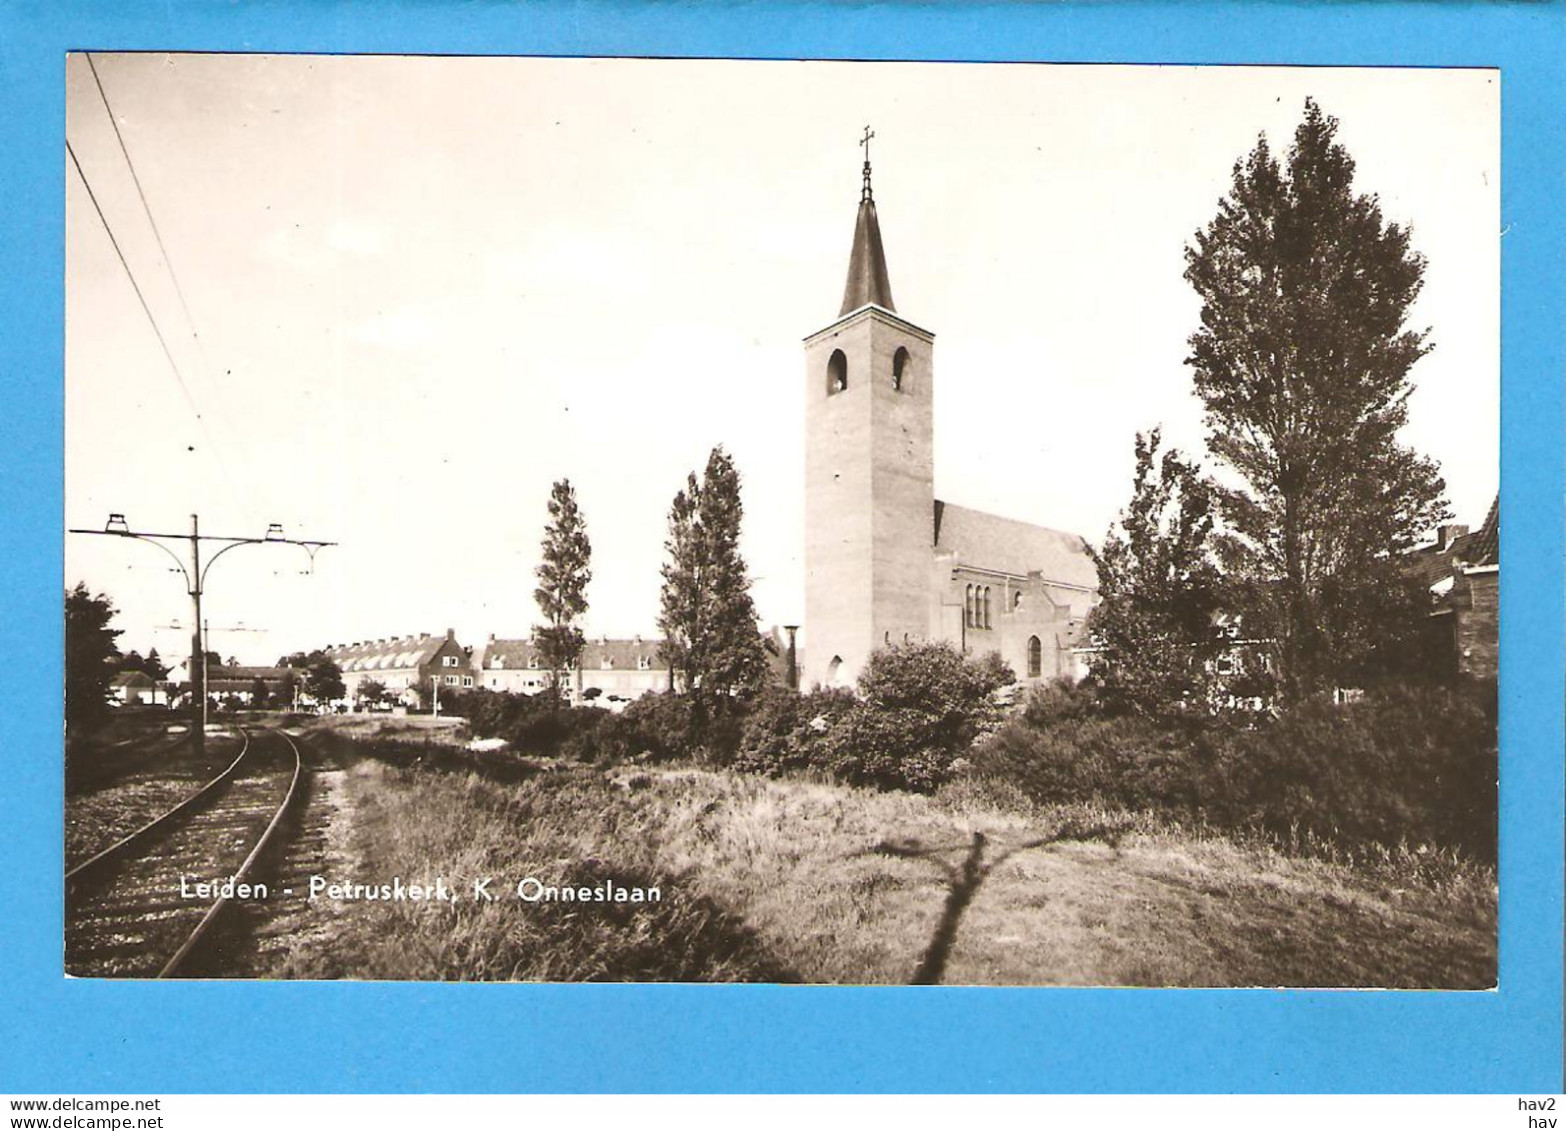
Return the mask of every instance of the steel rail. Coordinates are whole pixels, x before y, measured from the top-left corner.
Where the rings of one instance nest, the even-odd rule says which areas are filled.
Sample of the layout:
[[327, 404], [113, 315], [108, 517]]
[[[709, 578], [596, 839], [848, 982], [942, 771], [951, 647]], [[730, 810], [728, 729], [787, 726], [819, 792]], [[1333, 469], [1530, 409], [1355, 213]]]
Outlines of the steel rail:
[[[268, 731], [282, 737], [294, 753], [294, 770], [287, 794], [253, 848], [230, 880], [236, 888], [244, 882], [257, 862], [271, 844], [293, 804], [303, 779], [303, 760], [298, 745], [283, 730]], [[168, 961], [156, 976], [161, 979], [172, 976], [205, 936], [213, 923], [231, 901], [230, 896], [220, 896], [209, 909], [179, 949]]]
[[250, 747], [250, 733], [240, 728], [243, 741], [240, 751], [233, 761], [214, 778], [170, 809], [71, 869], [65, 875], [67, 888], [85, 872], [115, 857], [132, 845], [140, 842], [162, 827], [187, 811], [230, 779], [246, 756]]

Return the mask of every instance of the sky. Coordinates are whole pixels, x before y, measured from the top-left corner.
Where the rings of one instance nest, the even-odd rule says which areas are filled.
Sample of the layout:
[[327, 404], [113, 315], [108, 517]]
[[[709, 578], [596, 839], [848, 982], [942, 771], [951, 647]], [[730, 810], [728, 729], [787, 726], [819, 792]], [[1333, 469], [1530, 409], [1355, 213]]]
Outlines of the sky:
[[[1202, 453], [1201, 413], [1184, 360], [1200, 304], [1182, 277], [1184, 248], [1215, 213], [1236, 162], [1264, 135], [1283, 151], [1309, 96], [1340, 121], [1360, 192], [1374, 193], [1429, 263], [1410, 326], [1430, 329], [1435, 350], [1415, 365], [1407, 443], [1440, 462], [1457, 521], [1477, 526], [1497, 491], [1499, 432], [1499, 75], [1487, 70], [999, 65], [491, 58], [104, 54], [92, 58], [167, 254], [161, 253], [85, 56], [67, 60], [67, 138], [174, 359], [166, 358], [80, 177], [66, 160], [65, 526], [98, 528], [117, 511], [138, 531], [201, 532], [254, 538], [276, 521], [290, 537], [336, 541], [311, 560], [292, 546], [240, 547], [212, 567], [205, 602], [212, 649], [252, 664], [324, 645], [453, 628], [464, 643], [526, 634], [551, 482], [573, 482], [594, 544], [588, 634], [653, 634], [669, 501], [717, 443], [732, 453], [743, 480], [745, 553], [763, 626], [803, 617], [804, 337], [836, 320], [860, 187], [862, 129], [870, 123], [876, 199], [898, 314], [935, 333], [936, 496], [1099, 540], [1129, 496], [1135, 432], [1158, 425], [1182, 451]], [[188, 650], [191, 605], [168, 557], [134, 540], [66, 535], [65, 577], [114, 600], [123, 649]]]

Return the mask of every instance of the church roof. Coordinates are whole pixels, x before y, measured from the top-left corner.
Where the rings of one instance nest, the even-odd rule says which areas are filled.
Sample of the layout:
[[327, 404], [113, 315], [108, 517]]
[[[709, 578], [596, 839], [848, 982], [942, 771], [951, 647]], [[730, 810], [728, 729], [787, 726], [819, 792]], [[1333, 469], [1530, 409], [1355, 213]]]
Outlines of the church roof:
[[846, 284], [840, 317], [871, 304], [895, 313], [884, 250], [874, 201], [870, 196], [867, 182], [866, 192], [859, 205]]
[[1097, 586], [1096, 570], [1080, 536], [937, 501], [934, 505], [934, 546], [937, 553], [954, 553], [967, 565], [1023, 576], [1035, 571], [1041, 573], [1044, 580], [1091, 590]]

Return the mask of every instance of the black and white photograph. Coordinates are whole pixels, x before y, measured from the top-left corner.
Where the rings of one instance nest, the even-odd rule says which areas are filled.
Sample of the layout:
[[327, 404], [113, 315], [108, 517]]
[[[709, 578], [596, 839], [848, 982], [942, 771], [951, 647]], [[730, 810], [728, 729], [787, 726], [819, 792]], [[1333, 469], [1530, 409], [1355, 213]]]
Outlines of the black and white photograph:
[[1497, 984], [1501, 76], [1497, 70], [76, 52], [65, 60], [64, 973], [72, 978], [1494, 990]]

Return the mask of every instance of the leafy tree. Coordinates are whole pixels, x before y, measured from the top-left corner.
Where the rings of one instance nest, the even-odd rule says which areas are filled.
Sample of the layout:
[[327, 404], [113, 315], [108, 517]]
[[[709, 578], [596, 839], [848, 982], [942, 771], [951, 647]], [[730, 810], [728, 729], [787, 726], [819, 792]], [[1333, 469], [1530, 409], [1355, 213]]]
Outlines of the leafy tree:
[[590, 568], [591, 546], [584, 521], [569, 480], [563, 479], [554, 483], [548, 505], [549, 520], [542, 544], [542, 560], [535, 570], [539, 583], [534, 595], [546, 623], [533, 629], [542, 662], [550, 672], [549, 695], [553, 707], [559, 703], [564, 674], [577, 666], [584, 644], [584, 637], [576, 621], [588, 609], [585, 590], [592, 577]]
[[164, 680], [168, 673], [168, 667], [163, 664], [156, 648], [154, 646], [144, 658], [136, 649], [126, 653], [116, 662], [116, 670], [120, 672], [136, 671], [146, 674], [156, 682]]
[[346, 693], [346, 685], [342, 679], [340, 666], [319, 649], [306, 654], [298, 653], [283, 657], [279, 665], [304, 671], [300, 687], [303, 693], [321, 704], [342, 698]]
[[122, 630], [109, 627], [116, 611], [109, 597], [101, 594], [94, 597], [81, 582], [64, 594], [65, 687], [64, 698], [66, 722], [71, 729], [90, 728], [103, 720], [107, 713], [110, 683], [120, 656], [116, 641]]
[[1221, 576], [1211, 553], [1216, 511], [1213, 490], [1196, 467], [1171, 448], [1158, 457], [1162, 434], [1157, 430], [1136, 436], [1133, 496], [1098, 550], [1089, 549], [1097, 570], [1100, 598], [1086, 625], [1098, 648], [1088, 678], [1109, 710], [1158, 715], [1185, 702], [1206, 703], [1212, 661], [1223, 642], [1216, 619], [1220, 604]]
[[383, 682], [372, 679], [363, 680], [358, 686], [357, 695], [360, 702], [373, 706], [378, 706], [388, 699], [388, 690]]
[[693, 472], [671, 506], [659, 625], [665, 639], [663, 655], [695, 703], [697, 729], [735, 697], [753, 694], [766, 681], [767, 663], [750, 592], [748, 570], [738, 547], [743, 510], [739, 475], [730, 456], [720, 446], [712, 450], [700, 484]]
[[1399, 624], [1418, 619], [1420, 594], [1403, 579], [1398, 557], [1448, 514], [1437, 466], [1397, 441], [1407, 416], [1410, 368], [1432, 348], [1427, 331], [1407, 329], [1405, 320], [1422, 284], [1426, 260], [1411, 248], [1409, 228], [1384, 222], [1377, 198], [1353, 191], [1354, 162], [1336, 138], [1338, 123], [1310, 100], [1282, 165], [1263, 139], [1233, 170], [1232, 186], [1217, 215], [1186, 250], [1186, 277], [1202, 299], [1201, 327], [1190, 339], [1195, 388], [1205, 407], [1209, 450], [1238, 480], [1220, 496], [1230, 561], [1252, 584], [1257, 624], [1275, 637], [1286, 690], [1296, 695], [1355, 677]]
[[270, 705], [271, 700], [267, 685], [259, 676], [252, 680], [250, 691], [250, 704], [253, 708], [261, 709]]

